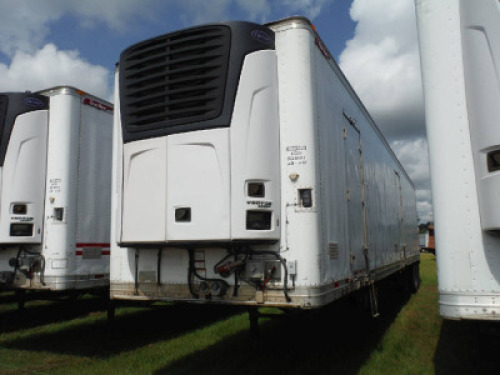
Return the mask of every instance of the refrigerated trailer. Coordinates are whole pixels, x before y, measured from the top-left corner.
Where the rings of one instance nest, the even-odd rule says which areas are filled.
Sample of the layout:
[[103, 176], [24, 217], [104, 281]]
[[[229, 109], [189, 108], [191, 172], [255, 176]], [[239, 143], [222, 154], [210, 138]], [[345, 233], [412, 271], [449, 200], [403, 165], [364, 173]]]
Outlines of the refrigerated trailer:
[[59, 291], [82, 290], [109, 286], [109, 241], [111, 202], [112, 119], [113, 107], [109, 102], [69, 86], [59, 86], [35, 93], [27, 92], [14, 92], [0, 93], [0, 288], [13, 289], [20, 291]]
[[116, 73], [113, 172], [111, 268], [110, 297], [116, 300], [158, 300], [306, 309], [320, 307], [361, 288], [374, 289], [374, 283], [392, 274], [403, 273], [415, 291], [418, 287], [419, 248], [414, 186], [402, 166], [309, 21], [300, 16], [264, 25], [245, 22], [231, 22], [200, 26], [167, 34], [133, 45], [122, 52]]
[[443, 317], [453, 319], [500, 320], [500, 126], [500, 2], [496, 0], [469, 1], [465, 0], [416, 0], [416, 6], [425, 102], [427, 134], [429, 146], [431, 179], [433, 199], [440, 313]]

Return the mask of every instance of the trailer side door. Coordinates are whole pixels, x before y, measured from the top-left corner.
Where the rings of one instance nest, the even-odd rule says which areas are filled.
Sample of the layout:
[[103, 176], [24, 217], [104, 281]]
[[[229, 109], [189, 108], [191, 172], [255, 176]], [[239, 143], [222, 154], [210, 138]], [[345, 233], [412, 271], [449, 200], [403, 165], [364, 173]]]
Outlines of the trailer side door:
[[364, 255], [365, 239], [364, 197], [363, 196], [363, 174], [361, 152], [361, 138], [360, 131], [357, 127], [354, 120], [348, 116], [345, 116], [348, 121], [344, 128], [344, 142], [345, 152], [346, 174], [347, 222], [347, 242], [350, 255], [351, 270], [356, 276], [360, 273], [365, 273], [367, 267]]

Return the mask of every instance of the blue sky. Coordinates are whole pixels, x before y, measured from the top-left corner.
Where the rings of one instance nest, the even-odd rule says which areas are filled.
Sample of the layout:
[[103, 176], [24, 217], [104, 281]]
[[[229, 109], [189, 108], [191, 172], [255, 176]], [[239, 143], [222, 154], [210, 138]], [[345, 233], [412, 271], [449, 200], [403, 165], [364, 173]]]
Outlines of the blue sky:
[[[38, 36], [45, 33], [42, 43], [53, 43], [60, 51], [70, 51], [77, 50], [82, 59], [93, 65], [98, 65], [111, 70], [118, 59], [121, 51], [134, 43], [162, 34], [203, 23], [217, 22], [227, 20], [243, 20], [264, 23], [295, 15], [304, 15], [312, 20], [334, 56], [338, 58], [345, 47], [345, 42], [353, 37], [356, 24], [349, 15], [351, 0], [263, 1], [254, 1], [257, 5], [250, 6], [240, 5], [246, 1], [208, 0], [185, 0], [181, 2], [150, 0], [135, 1], [144, 4], [133, 13], [124, 12], [119, 14], [121, 21], [115, 21], [111, 18], [86, 15], [84, 11], [69, 8], [53, 19], [47, 14], [43, 27], [39, 27], [40, 31], [32, 30], [38, 35], [25, 35], [26, 40], [32, 40], [32, 45], [36, 45]], [[0, 63], [8, 65], [12, 58], [12, 52], [6, 52], [4, 48], [0, 48]], [[34, 2], [53, 4], [59, 0], [24, 0], [25, 3]], [[30, 21], [30, 15], [20, 14], [19, 25]], [[15, 0], [2, 0], [12, 9], [19, 6]], [[97, 5], [95, 0], [87, 0], [82, 3], [87, 3], [89, 7]], [[29, 51], [32, 47], [21, 47], [20, 51]], [[116, 4], [119, 8], [119, 0], [113, 0]], [[212, 6], [200, 6], [203, 2]], [[125, 5], [131, 1], [122, 0]], [[187, 5], [174, 5], [179, 2]]]
[[418, 49], [413, 0], [129, 0], [0, 0], [0, 91], [35, 91], [58, 85], [69, 84], [112, 101], [113, 70], [122, 50], [139, 41], [176, 30], [200, 24], [228, 20], [245, 20], [264, 23], [295, 15], [307, 16], [313, 22], [331, 52], [379, 126], [416, 185], [419, 216], [424, 221], [430, 219], [431, 199]]
[[[240, 7], [232, 5], [224, 14], [222, 18], [218, 18], [219, 14], [202, 16], [196, 15], [190, 15], [188, 11], [183, 11], [177, 7], [158, 7], [158, 11], [153, 15], [146, 15], [137, 19], [132, 19], [125, 30], [113, 30], [101, 22], [96, 22], [92, 27], [81, 24], [75, 15], [66, 14], [51, 24], [47, 39], [54, 42], [59, 49], [66, 50], [78, 48], [81, 54], [94, 64], [110, 67], [116, 62], [121, 51], [130, 45], [145, 39], [180, 29], [192, 26], [200, 22], [216, 22], [226, 20], [245, 20], [263, 23], [298, 14], [302, 14], [299, 8], [295, 13], [291, 7], [278, 7], [272, 8], [272, 12], [256, 19], [250, 14]], [[318, 15], [313, 18], [313, 22], [329, 47], [333, 55], [337, 58], [345, 47], [345, 43], [354, 36], [355, 22], [349, 17], [349, 9], [351, 4], [350, 0], [335, 0], [327, 4]], [[182, 12], [180, 17], [177, 12]]]

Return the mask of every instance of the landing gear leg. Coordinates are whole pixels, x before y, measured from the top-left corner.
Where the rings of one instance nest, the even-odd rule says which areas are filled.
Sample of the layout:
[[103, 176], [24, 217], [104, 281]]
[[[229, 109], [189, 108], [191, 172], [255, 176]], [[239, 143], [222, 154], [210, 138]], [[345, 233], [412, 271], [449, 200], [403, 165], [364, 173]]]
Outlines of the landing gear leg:
[[115, 317], [115, 313], [116, 307], [114, 301], [110, 299], [108, 297], [106, 309], [107, 313], [107, 319], [108, 323], [110, 323], [114, 321]]
[[258, 308], [254, 307], [250, 307], [248, 310], [249, 315], [250, 327], [250, 334], [253, 339], [257, 339], [260, 335], [259, 324], [259, 313]]
[[25, 292], [24, 290], [17, 290], [16, 293], [18, 301], [18, 310], [19, 312], [23, 312], [25, 309], [25, 303], [26, 299]]
[[379, 316], [378, 303], [377, 293], [376, 291], [375, 282], [373, 281], [372, 280], [369, 291], [370, 305], [372, 317], [376, 318], [377, 317]]

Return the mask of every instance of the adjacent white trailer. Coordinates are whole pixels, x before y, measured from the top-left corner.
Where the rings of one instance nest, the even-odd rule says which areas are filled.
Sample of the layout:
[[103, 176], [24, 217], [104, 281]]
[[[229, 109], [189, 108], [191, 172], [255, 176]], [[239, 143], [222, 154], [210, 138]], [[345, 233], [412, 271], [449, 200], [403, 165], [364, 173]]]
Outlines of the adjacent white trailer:
[[459, 319], [500, 319], [500, 116], [500, 2], [496, 0], [416, 0], [417, 14], [430, 160], [437, 256], [440, 313], [444, 318]]
[[299, 16], [264, 26], [245, 22], [232, 22], [196, 27], [164, 35], [133, 45], [121, 54], [115, 89], [114, 160], [110, 296], [117, 300], [165, 300], [307, 309], [322, 306], [363, 287], [372, 287], [376, 281], [396, 273], [404, 273], [415, 291], [418, 287], [419, 248], [414, 186], [377, 127], [308, 20]]
[[109, 286], [111, 169], [113, 108], [110, 103], [69, 86], [60, 86], [34, 93], [0, 93], [0, 287], [21, 290], [48, 290], [53, 291], [78, 290]]

